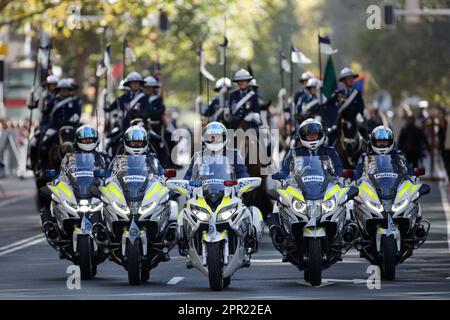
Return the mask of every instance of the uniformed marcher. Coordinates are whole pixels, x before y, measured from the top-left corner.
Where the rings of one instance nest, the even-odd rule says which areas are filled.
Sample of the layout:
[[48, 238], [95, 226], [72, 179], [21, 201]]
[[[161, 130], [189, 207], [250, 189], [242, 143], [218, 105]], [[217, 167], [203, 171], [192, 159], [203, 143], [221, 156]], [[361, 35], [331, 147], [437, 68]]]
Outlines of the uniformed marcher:
[[241, 124], [243, 129], [252, 128], [257, 129], [261, 122], [260, 115], [260, 107], [257, 93], [249, 87], [249, 82], [254, 78], [246, 69], [241, 69], [236, 72], [233, 82], [237, 83], [240, 88], [230, 94], [228, 106], [231, 117], [231, 129], [237, 129]]
[[326, 103], [326, 99], [323, 95], [321, 101], [319, 98], [321, 82], [318, 78], [312, 78], [308, 80], [305, 86], [305, 94], [298, 103], [296, 109], [295, 118], [297, 121], [297, 123], [301, 123], [305, 120], [311, 118], [317, 118], [322, 117], [321, 110], [321, 103]]
[[309, 79], [314, 78], [314, 76], [312, 72], [311, 71], [307, 71], [303, 73], [302, 74], [299, 80], [299, 81], [302, 86], [302, 87], [299, 91], [295, 93], [294, 98], [294, 105], [297, 105], [298, 101], [302, 99], [304, 95], [308, 94], [308, 92], [305, 87]]
[[53, 75], [51, 75], [46, 78], [46, 82], [43, 84], [46, 88], [41, 94], [38, 100], [32, 105], [28, 105], [29, 109], [33, 109], [38, 108], [41, 112], [41, 118], [38, 125], [34, 131], [33, 136], [30, 142], [30, 163], [28, 167], [34, 171], [36, 168], [38, 152], [38, 145], [42, 138], [50, 123], [50, 111], [49, 106], [51, 105], [50, 101], [56, 97], [56, 89], [59, 78]]
[[65, 125], [72, 125], [77, 127], [81, 116], [82, 101], [79, 96], [75, 94], [75, 88], [73, 82], [68, 79], [63, 79], [58, 82], [56, 89], [57, 91], [57, 96], [48, 103], [48, 107], [50, 111], [50, 117], [48, 129], [46, 131], [39, 148], [39, 159], [48, 159], [48, 155], [51, 147], [55, 140], [58, 130]]
[[[226, 96], [225, 92], [221, 93], [221, 90], [225, 88], [227, 93], [232, 87], [232, 83], [230, 79], [225, 77], [218, 79], [214, 86], [213, 90], [219, 94], [214, 97], [208, 106], [202, 111], [202, 116], [208, 117], [210, 121], [221, 121], [222, 115], [220, 111], [221, 103], [220, 104], [221, 94], [225, 95], [224, 96], [225, 100]], [[224, 101], [224, 107], [227, 101]]]
[[160, 135], [163, 124], [163, 116], [166, 109], [164, 103], [163, 99], [158, 93], [158, 89], [160, 86], [155, 78], [151, 76], [149, 76], [144, 79], [143, 89], [146, 96], [148, 100], [144, 110], [145, 110], [146, 119], [150, 120], [152, 130]]
[[130, 90], [126, 92], [121, 96], [116, 99], [111, 105], [105, 108], [105, 112], [111, 112], [119, 109], [122, 113], [122, 130], [125, 131], [129, 126], [132, 119], [143, 117], [144, 113], [144, 109], [147, 103], [147, 98], [145, 94], [141, 89], [141, 87], [145, 82], [141, 75], [138, 72], [134, 71], [129, 73], [125, 79], [123, 86], [128, 87]]
[[[364, 101], [361, 93], [355, 88], [353, 88], [354, 80], [359, 76], [351, 69], [346, 67], [341, 70], [339, 80], [341, 82], [344, 84], [345, 88], [346, 101], [341, 107], [339, 111], [339, 116], [346, 120], [351, 122], [355, 125], [363, 122], [364, 113], [365, 107]], [[367, 132], [361, 125], [360, 130], [364, 137], [367, 138]]]

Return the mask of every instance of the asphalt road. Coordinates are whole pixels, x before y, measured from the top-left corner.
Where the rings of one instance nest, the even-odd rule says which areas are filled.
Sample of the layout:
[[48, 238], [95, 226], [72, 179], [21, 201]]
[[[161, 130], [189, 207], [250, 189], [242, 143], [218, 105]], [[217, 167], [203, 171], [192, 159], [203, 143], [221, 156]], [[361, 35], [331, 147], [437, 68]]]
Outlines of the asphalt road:
[[314, 289], [303, 282], [303, 274], [290, 264], [281, 262], [281, 256], [274, 248], [266, 235], [258, 253], [253, 256], [251, 268], [239, 270], [233, 277], [231, 287], [221, 292], [210, 292], [207, 278], [195, 269], [186, 270], [184, 258], [179, 256], [176, 247], [171, 253], [171, 261], [161, 264], [151, 272], [149, 283], [139, 286], [132, 286], [128, 284], [126, 271], [120, 266], [108, 261], [99, 266], [97, 277], [90, 281], [82, 281], [80, 290], [69, 290], [66, 285], [68, 261], [60, 260], [55, 250], [46, 243], [40, 229], [40, 221], [34, 205], [32, 180], [0, 180], [0, 184], [5, 190], [5, 194], [0, 200], [0, 299], [198, 299], [330, 299], [450, 299], [450, 254], [447, 236], [448, 231], [446, 215], [442, 204], [440, 186], [433, 182], [431, 194], [423, 198], [423, 216], [431, 220], [432, 226], [427, 243], [416, 251], [412, 257], [398, 267], [397, 280], [388, 282], [382, 280], [380, 289], [369, 290], [366, 285], [368, 263], [359, 257], [356, 251], [350, 251], [343, 260], [324, 272], [324, 285]]

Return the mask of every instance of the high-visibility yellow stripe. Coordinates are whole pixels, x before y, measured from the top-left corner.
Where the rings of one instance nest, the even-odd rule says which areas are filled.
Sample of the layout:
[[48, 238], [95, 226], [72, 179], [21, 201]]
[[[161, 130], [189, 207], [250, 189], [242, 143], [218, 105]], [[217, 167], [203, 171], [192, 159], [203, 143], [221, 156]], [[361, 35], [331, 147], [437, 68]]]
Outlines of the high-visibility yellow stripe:
[[110, 191], [116, 195], [116, 197], [120, 199], [121, 200], [123, 200], [123, 196], [121, 192], [116, 188], [114, 184], [110, 184], [108, 187]]
[[188, 193], [185, 189], [182, 188], [177, 186], [178, 187], [176, 187], [179, 192], [184, 195]]
[[212, 211], [210, 207], [206, 202], [204, 198], [205, 197], [199, 197], [198, 200], [198, 205], [203, 208], [207, 209], [207, 211], [211, 213]]
[[309, 228], [305, 227], [304, 229], [309, 233], [313, 233], [312, 232]]
[[286, 190], [282, 189], [277, 190], [285, 197], [288, 202], [290, 198]]
[[51, 186], [51, 188], [59, 197], [60, 193], [60, 192], [58, 188], [54, 186]]
[[246, 186], [240, 190], [241, 193], [245, 193], [251, 186], [252, 185], [248, 185]]
[[228, 196], [224, 197], [223, 198], [219, 206], [218, 206], [216, 211], [219, 212], [220, 212], [221, 209], [230, 205], [230, 197]]
[[287, 186], [289, 187], [285, 190], [295, 197], [302, 201], [304, 201], [304, 198], [302, 194], [294, 188], [290, 186]]
[[408, 181], [407, 181], [400, 191], [398, 193], [397, 198], [400, 199], [401, 199], [406, 192], [412, 187], [412, 184]]
[[339, 199], [347, 192], [349, 188], [347, 187], [345, 188], [341, 188], [341, 189], [338, 196], [339, 198]]
[[374, 200], [377, 201], [378, 199], [378, 197], [376, 195], [367, 184], [364, 183], [360, 185], [359, 189], [363, 191], [368, 195]]
[[72, 192], [61, 182], [58, 185], [59, 189], [61, 189], [68, 197], [72, 198], [73, 196]]
[[146, 202], [148, 200], [158, 191], [162, 188], [162, 185], [158, 182], [159, 183], [154, 184], [148, 192], [146, 196], [145, 197]]
[[327, 192], [324, 198], [324, 200], [328, 200], [330, 198], [341, 189], [340, 188], [338, 185], [335, 185], [331, 190]]
[[110, 197], [110, 193], [107, 187], [102, 187], [104, 192], [105, 192], [107, 197], [109, 198]]

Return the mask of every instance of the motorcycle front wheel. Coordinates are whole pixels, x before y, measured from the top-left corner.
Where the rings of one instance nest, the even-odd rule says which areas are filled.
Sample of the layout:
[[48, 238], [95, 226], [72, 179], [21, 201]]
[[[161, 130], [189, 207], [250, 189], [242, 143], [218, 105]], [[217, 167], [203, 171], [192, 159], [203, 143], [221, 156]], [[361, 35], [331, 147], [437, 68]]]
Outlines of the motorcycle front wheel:
[[91, 237], [88, 235], [79, 235], [77, 242], [77, 249], [79, 257], [79, 264], [81, 276], [81, 280], [88, 280], [92, 279], [95, 275], [92, 256], [93, 252], [93, 245]]
[[308, 262], [308, 270], [304, 273], [307, 278], [309, 274], [309, 281], [312, 286], [320, 286], [322, 282], [322, 262], [321, 239], [310, 239], [308, 245], [308, 253], [309, 257]]
[[125, 253], [127, 260], [127, 264], [128, 278], [130, 285], [139, 285], [141, 282], [142, 271], [141, 254], [141, 243], [140, 239], [136, 239], [132, 244], [130, 240], [127, 240], [126, 245], [126, 249]]
[[383, 259], [381, 268], [382, 272], [382, 278], [386, 280], [394, 280], [396, 275], [396, 254], [397, 250], [396, 241], [393, 236], [383, 238]]
[[214, 291], [218, 291], [222, 290], [224, 285], [222, 269], [221, 248], [220, 243], [207, 243], [207, 255], [208, 273], [210, 289]]

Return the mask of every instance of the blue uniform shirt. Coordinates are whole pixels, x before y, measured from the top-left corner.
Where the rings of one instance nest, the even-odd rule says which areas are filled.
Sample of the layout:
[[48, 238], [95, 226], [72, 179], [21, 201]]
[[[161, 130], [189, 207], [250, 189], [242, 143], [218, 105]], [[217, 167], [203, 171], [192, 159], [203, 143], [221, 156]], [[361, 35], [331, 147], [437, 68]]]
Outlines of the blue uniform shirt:
[[283, 160], [282, 167], [280, 171], [284, 176], [288, 176], [290, 172], [290, 168], [291, 162], [295, 156], [329, 156], [332, 160], [335, 171], [337, 177], [341, 177], [343, 169], [343, 165], [341, 160], [334, 147], [331, 147], [322, 145], [317, 149], [313, 151], [303, 146], [295, 149], [291, 149]]
[[[236, 128], [241, 121], [249, 114], [254, 112], [259, 114], [261, 110], [259, 102], [258, 95], [253, 91], [248, 89], [246, 90], [236, 90], [230, 93], [228, 105], [230, 109], [230, 113], [232, 116], [232, 128]], [[233, 111], [235, 107], [248, 93], [253, 92], [255, 93], [233, 114]], [[253, 127], [256, 125], [252, 123], [248, 123], [249, 127]]]
[[[226, 156], [230, 158], [232, 158], [232, 162], [230, 161], [233, 165], [234, 167], [234, 172], [236, 176], [237, 179], [249, 177], [249, 176], [246, 165], [245, 164], [237, 149], [226, 149]], [[192, 178], [193, 169], [195, 162], [196, 158], [203, 155], [201, 152], [194, 154], [189, 167], [184, 177], [185, 180], [191, 180]]]

